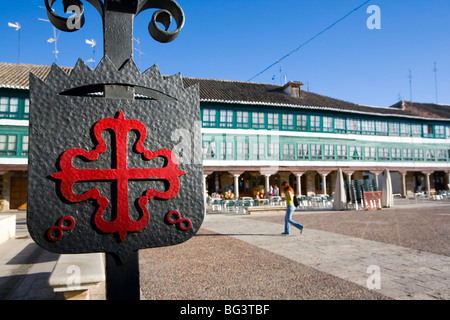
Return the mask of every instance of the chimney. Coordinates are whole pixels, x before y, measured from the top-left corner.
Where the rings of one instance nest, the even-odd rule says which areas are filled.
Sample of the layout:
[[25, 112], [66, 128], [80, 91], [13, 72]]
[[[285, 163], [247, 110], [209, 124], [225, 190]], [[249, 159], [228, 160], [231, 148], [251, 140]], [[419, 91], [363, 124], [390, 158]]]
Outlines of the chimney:
[[291, 81], [282, 87], [283, 92], [290, 95], [291, 97], [296, 98], [300, 98], [300, 94], [301, 88], [304, 84], [301, 82]]

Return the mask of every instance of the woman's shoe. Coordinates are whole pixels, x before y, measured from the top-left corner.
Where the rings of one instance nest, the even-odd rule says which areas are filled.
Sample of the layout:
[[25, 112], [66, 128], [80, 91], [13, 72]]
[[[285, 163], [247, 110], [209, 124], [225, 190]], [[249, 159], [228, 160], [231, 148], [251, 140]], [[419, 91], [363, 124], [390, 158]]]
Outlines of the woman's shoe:
[[302, 234], [303, 230], [303, 225], [300, 229], [300, 234]]
[[283, 232], [282, 235], [289, 235], [289, 233]]

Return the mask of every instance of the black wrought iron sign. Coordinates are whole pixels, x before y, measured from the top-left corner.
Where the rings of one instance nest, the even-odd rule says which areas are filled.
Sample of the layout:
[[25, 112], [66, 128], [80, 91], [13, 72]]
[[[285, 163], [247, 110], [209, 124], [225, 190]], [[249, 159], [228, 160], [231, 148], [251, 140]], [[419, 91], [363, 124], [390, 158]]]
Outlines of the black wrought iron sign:
[[[30, 75], [30, 138], [29, 161], [28, 225], [31, 236], [42, 247], [53, 252], [70, 253], [107, 252], [107, 271], [116, 278], [125, 277], [120, 281], [111, 281], [110, 298], [139, 298], [137, 249], [177, 245], [191, 238], [200, 228], [204, 215], [203, 174], [201, 159], [200, 116], [198, 86], [184, 88], [181, 76], [163, 77], [156, 65], [141, 74], [133, 60], [133, 21], [137, 14], [149, 9], [156, 9], [148, 26], [150, 35], [159, 42], [171, 42], [178, 36], [184, 24], [184, 14], [177, 2], [170, 0], [85, 0], [97, 9], [103, 20], [104, 30], [104, 57], [95, 70], [90, 69], [81, 59], [69, 75], [54, 64], [46, 81]], [[49, 20], [60, 30], [71, 32], [83, 27], [85, 20], [84, 2], [77, 0], [63, 0], [65, 12], [73, 12], [69, 17], [61, 17], [52, 8], [56, 0], [45, 0]], [[129, 276], [119, 274], [124, 266], [136, 268], [131, 282]], [[173, 138], [173, 133], [179, 129], [186, 134]], [[175, 31], [168, 31], [173, 20], [177, 23]], [[183, 154], [178, 151], [180, 142], [186, 147]]]

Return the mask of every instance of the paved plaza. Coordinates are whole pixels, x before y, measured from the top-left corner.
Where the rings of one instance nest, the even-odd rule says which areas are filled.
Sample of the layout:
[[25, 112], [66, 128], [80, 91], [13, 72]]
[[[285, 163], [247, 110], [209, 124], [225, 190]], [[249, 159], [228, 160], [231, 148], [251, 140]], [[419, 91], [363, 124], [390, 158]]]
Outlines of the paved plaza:
[[[185, 243], [173, 247], [140, 250], [140, 263], [142, 299], [151, 300], [251, 300], [255, 299], [276, 300], [299, 300], [303, 299], [326, 300], [372, 300], [393, 299], [410, 300], [414, 299], [439, 300], [450, 300], [450, 203], [426, 201], [396, 200], [396, 207], [379, 211], [347, 211], [337, 212], [322, 210], [301, 211], [294, 214], [293, 219], [305, 225], [303, 234], [293, 227], [289, 236], [282, 235], [284, 214], [279, 212], [262, 212], [250, 215], [226, 213], [208, 213], [198, 235]], [[17, 238], [0, 245], [0, 298], [4, 300], [61, 299], [48, 286], [47, 282], [58, 256], [37, 247], [27, 235], [25, 223], [25, 212], [17, 213]]]

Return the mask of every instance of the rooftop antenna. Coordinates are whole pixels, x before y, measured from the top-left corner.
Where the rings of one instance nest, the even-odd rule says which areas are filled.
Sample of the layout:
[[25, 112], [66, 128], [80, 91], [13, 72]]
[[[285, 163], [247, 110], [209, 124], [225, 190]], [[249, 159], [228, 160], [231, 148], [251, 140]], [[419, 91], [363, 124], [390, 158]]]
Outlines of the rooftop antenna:
[[[55, 55], [55, 63], [57, 63], [59, 51], [58, 52], [57, 44], [60, 32], [59, 31], [57, 36], [56, 28], [53, 25], [53, 38], [50, 38], [46, 41], [49, 43], [54, 43], [55, 49], [53, 52]], [[38, 18], [38, 20], [46, 22], [50, 22], [50, 20], [41, 18]], [[37, 6], [40, 8], [45, 9], [45, 7], [41, 6]], [[54, 11], [54, 9], [51, 10]]]
[[287, 77], [285, 73], [284, 75], [284, 81], [285, 81], [283, 84], [283, 76], [282, 65], [282, 61], [280, 60], [278, 61], [279, 65], [280, 81], [280, 85], [282, 86], [287, 83], [287, 79], [286, 79]]
[[86, 44], [87, 44], [91, 46], [92, 49], [93, 47], [93, 56], [92, 58], [87, 60], [87, 61], [85, 62], [92, 63], [93, 68], [94, 67], [95, 59], [95, 51], [96, 43], [95, 39], [90, 39], [92, 40], [87, 39], [85, 40]]
[[136, 50], [139, 54], [139, 70], [141, 67], [141, 56], [146, 54], [143, 51], [142, 53], [141, 43], [139, 38], [134, 38], [133, 36], [133, 39], [137, 44], [139, 48], [140, 49], [134, 48], [134, 50]]
[[20, 52], [21, 34], [21, 26], [19, 22], [14, 23], [8, 22], [8, 26], [12, 28], [15, 28], [15, 31], [18, 31], [18, 64], [20, 64]]
[[433, 71], [435, 74], [435, 89], [436, 101], [436, 105], [438, 102], [438, 92], [437, 75], [437, 65], [435, 61], [434, 63], [434, 67]]
[[[53, 52], [55, 55], [55, 63], [57, 63], [59, 51], [58, 50], [57, 44], [60, 32], [59, 31], [57, 35], [56, 29], [57, 28], [53, 27], [53, 38], [50, 38], [46, 41], [49, 43], [54, 43], [55, 49]], [[46, 19], [38, 18], [38, 20], [46, 22], [50, 22], [50, 21]]]

